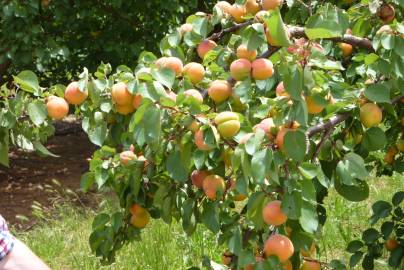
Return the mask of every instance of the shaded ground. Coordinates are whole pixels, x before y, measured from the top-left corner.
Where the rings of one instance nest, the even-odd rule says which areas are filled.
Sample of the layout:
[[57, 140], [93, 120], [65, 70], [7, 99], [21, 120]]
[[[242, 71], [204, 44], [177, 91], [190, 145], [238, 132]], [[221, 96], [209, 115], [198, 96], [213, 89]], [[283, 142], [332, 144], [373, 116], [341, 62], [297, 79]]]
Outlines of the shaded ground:
[[[56, 194], [48, 191], [53, 190], [63, 190], [70, 189], [74, 191], [80, 187], [80, 177], [88, 168], [88, 163], [86, 159], [90, 157], [95, 148], [88, 140], [87, 135], [81, 132], [71, 134], [67, 134], [60, 136], [55, 136], [48, 141], [47, 148], [52, 152], [60, 156], [59, 158], [49, 157], [42, 157], [34, 153], [25, 153], [17, 150], [10, 153], [10, 169], [0, 165], [0, 214], [4, 216], [10, 224], [15, 225], [19, 224], [21, 220], [15, 217], [21, 215], [30, 218], [32, 217], [32, 203], [38, 202], [46, 208], [52, 204], [50, 198]], [[53, 178], [62, 184], [60, 188], [52, 182]], [[29, 220], [24, 226], [32, 224], [33, 220]]]

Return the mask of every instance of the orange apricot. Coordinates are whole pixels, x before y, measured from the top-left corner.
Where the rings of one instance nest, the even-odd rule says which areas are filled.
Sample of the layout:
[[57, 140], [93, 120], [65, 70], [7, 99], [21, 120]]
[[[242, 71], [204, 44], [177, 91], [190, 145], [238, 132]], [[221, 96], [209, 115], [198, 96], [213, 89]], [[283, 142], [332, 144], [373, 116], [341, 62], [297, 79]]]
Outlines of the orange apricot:
[[252, 62], [252, 77], [257, 80], [265, 80], [271, 77], [272, 76], [274, 71], [272, 62], [270, 60], [262, 58], [258, 59], [257, 59]]
[[55, 96], [49, 96], [46, 103], [47, 112], [50, 117], [55, 120], [60, 120], [67, 116], [67, 115], [69, 111], [69, 105], [64, 98], [59, 97]]
[[209, 171], [201, 170], [194, 170], [191, 174], [191, 181], [194, 186], [198, 188], [202, 188], [203, 182], [204, 179], [211, 174]]
[[194, 100], [199, 104], [202, 104], [203, 102], [203, 97], [202, 95], [198, 90], [194, 89], [190, 89], [188, 90], [187, 90], [183, 93], [187, 96], [190, 97]]
[[205, 71], [204, 67], [200, 64], [195, 62], [192, 62], [185, 65], [183, 70], [183, 74], [188, 77], [193, 84], [197, 84], [202, 81], [205, 75]]
[[257, 55], [257, 51], [255, 50], [248, 50], [247, 46], [243, 44], [237, 47], [237, 49], [236, 54], [239, 59], [246, 59], [250, 61], [252, 61], [255, 59]]
[[214, 41], [210, 40], [204, 40], [199, 44], [197, 48], [197, 52], [198, 56], [202, 59], [204, 59], [204, 57], [209, 51], [214, 49], [217, 45]]
[[319, 262], [313, 261], [304, 261], [300, 268], [300, 270], [321, 270], [321, 264]]
[[217, 196], [217, 193], [223, 193], [225, 189], [225, 183], [222, 177], [221, 177], [217, 175], [208, 175], [203, 181], [203, 186], [202, 184], [203, 190], [204, 192], [207, 197], [212, 200], [215, 200]]
[[288, 237], [278, 234], [274, 234], [269, 237], [266, 241], [264, 245], [264, 251], [266, 256], [271, 256], [273, 255], [278, 257], [278, 258], [281, 262], [285, 262], [292, 256], [294, 252], [294, 248], [293, 244]]
[[325, 107], [325, 106], [317, 104], [313, 98], [314, 97], [308, 96], [306, 98], [305, 96], [306, 106], [307, 104], [307, 109], [309, 114], [317, 114], [321, 112], [322, 112]]
[[83, 91], [80, 90], [78, 84], [78, 82], [74, 81], [70, 83], [66, 88], [64, 96], [65, 100], [70, 104], [75, 105], [79, 105], [85, 101], [88, 95], [88, 91], [87, 90]]
[[238, 59], [234, 61], [233, 61], [231, 65], [230, 66], [230, 73], [233, 78], [238, 81], [241, 81], [247, 78], [250, 74], [252, 66], [250, 62], [246, 59]]
[[262, 8], [265, 10], [272, 10], [276, 9], [276, 8], [281, 6], [283, 4], [283, 0], [262, 0]]
[[381, 123], [382, 119], [382, 112], [380, 108], [376, 104], [372, 103], [367, 103], [360, 107], [360, 120], [365, 127], [367, 128], [371, 127], [376, 126]]
[[285, 223], [287, 219], [287, 215], [282, 211], [281, 206], [281, 201], [277, 200], [269, 202], [263, 209], [262, 212], [264, 222], [269, 225], [279, 226]]
[[116, 104], [121, 105], [127, 105], [132, 103], [132, 101], [133, 95], [129, 92], [126, 84], [122, 82], [121, 82], [114, 84], [112, 87], [112, 91], [111, 93], [112, 99]]
[[212, 100], [216, 103], [220, 103], [228, 99], [232, 94], [232, 86], [227, 81], [223, 80], [216, 80], [211, 83], [209, 88], [208, 90], [208, 94]]

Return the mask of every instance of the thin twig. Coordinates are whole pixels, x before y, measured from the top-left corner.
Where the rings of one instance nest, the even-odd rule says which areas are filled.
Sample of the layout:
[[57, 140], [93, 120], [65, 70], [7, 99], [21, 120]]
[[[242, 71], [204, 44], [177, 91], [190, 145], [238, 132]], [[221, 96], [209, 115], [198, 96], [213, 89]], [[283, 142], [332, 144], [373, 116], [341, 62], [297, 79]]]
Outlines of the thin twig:
[[221, 39], [222, 37], [228, 33], [234, 32], [244, 27], [252, 24], [253, 22], [253, 20], [248, 20], [248, 21], [241, 23], [236, 24], [228, 28], [222, 29], [222, 30], [211, 35], [208, 39], [210, 40], [217, 41]]
[[334, 127], [331, 128], [324, 131], [323, 136], [322, 136], [320, 141], [316, 147], [315, 151], [312, 157], [312, 161], [314, 161], [317, 157], [323, 145], [330, 136], [332, 133], [334, 129]]

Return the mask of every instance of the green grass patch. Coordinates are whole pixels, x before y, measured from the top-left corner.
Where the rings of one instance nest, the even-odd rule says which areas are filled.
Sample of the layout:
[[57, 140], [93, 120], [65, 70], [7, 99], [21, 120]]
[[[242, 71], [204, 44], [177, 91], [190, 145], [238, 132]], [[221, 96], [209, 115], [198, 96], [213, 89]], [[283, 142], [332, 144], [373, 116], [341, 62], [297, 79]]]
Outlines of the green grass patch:
[[[128, 244], [117, 254], [116, 262], [110, 266], [101, 266], [98, 259], [92, 253], [89, 247], [88, 240], [91, 230], [91, 225], [95, 212], [88, 209], [83, 209], [64, 204], [56, 209], [59, 218], [55, 220], [42, 220], [34, 229], [27, 232], [16, 232], [17, 236], [27, 243], [30, 247], [54, 269], [85, 269], [140, 269], [144, 270], [153, 269], [186, 269], [192, 266], [201, 266], [201, 261], [205, 255], [216, 261], [220, 261], [220, 257], [225, 247], [218, 247], [216, 243], [216, 237], [206, 229], [203, 225], [199, 225], [197, 230], [192, 237], [188, 237], [182, 230], [181, 225], [176, 223], [169, 225], [159, 220], [155, 220], [142, 232], [142, 241]], [[349, 255], [345, 251], [347, 244], [352, 240], [361, 237], [361, 233], [369, 226], [368, 219], [371, 213], [371, 205], [378, 200], [391, 200], [392, 195], [398, 190], [402, 189], [404, 180], [403, 175], [398, 175], [391, 177], [374, 178], [369, 182], [371, 187], [369, 200], [358, 203], [349, 202], [338, 195], [331, 189], [329, 195], [325, 201], [328, 217], [323, 236], [320, 241], [320, 250], [319, 255], [323, 261], [329, 261], [333, 259], [344, 259], [349, 262]], [[388, 267], [378, 263], [375, 269], [388, 269]], [[107, 210], [113, 206], [106, 206]]]

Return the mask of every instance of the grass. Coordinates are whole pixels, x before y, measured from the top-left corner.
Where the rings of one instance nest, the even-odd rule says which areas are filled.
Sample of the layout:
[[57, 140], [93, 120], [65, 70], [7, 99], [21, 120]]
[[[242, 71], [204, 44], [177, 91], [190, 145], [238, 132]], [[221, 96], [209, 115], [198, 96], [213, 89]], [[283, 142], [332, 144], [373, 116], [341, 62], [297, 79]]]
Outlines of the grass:
[[[84, 269], [141, 269], [145, 270], [152, 269], [186, 269], [192, 266], [200, 264], [204, 255], [218, 261], [224, 248], [217, 246], [215, 236], [200, 225], [195, 234], [189, 239], [178, 224], [167, 225], [161, 221], [153, 221], [149, 227], [143, 231], [143, 241], [132, 243], [126, 246], [118, 253], [116, 263], [110, 266], [101, 266], [97, 258], [91, 253], [88, 242], [92, 220], [95, 214], [93, 211], [62, 204], [57, 210], [59, 218], [55, 220], [44, 220], [30, 232], [16, 232], [17, 236], [27, 243], [34, 251], [49, 264], [52, 269]], [[342, 258], [349, 260], [348, 254], [344, 251], [348, 242], [360, 236], [362, 231], [367, 227], [372, 203], [381, 199], [389, 201], [396, 190], [402, 189], [404, 180], [402, 174], [391, 177], [375, 178], [370, 181], [371, 188], [369, 200], [358, 203], [348, 202], [332, 191], [325, 203], [328, 215], [328, 219], [324, 229], [324, 236], [319, 243], [321, 247], [320, 254], [322, 260], [329, 261], [335, 258]], [[379, 264], [376, 269], [388, 269], [387, 267]]]

